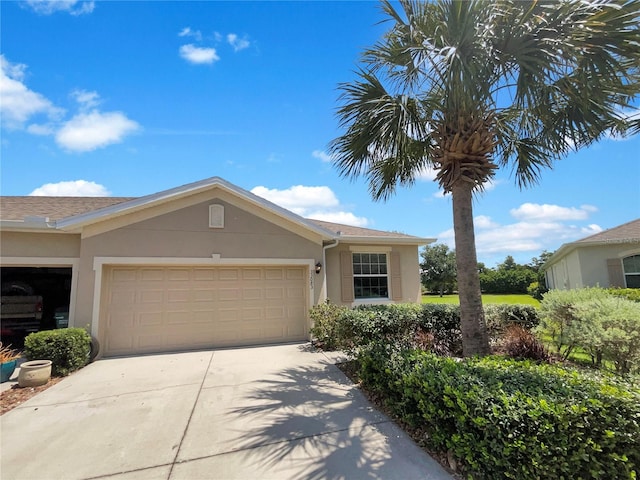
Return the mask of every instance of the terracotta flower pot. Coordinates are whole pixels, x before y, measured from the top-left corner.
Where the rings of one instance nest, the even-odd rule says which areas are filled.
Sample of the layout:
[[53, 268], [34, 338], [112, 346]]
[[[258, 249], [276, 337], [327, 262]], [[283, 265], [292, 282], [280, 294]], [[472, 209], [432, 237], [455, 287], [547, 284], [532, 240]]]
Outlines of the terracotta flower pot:
[[49, 360], [36, 360], [23, 363], [20, 366], [20, 371], [18, 377], [18, 383], [20, 387], [34, 387], [43, 385], [47, 383], [51, 375], [52, 362]]

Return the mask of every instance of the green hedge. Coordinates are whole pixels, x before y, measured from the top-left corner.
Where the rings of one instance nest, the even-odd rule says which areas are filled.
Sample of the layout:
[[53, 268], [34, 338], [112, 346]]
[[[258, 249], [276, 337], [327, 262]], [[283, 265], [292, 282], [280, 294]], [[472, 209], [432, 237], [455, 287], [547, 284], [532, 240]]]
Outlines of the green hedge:
[[622, 297], [635, 302], [640, 302], [640, 289], [636, 288], [610, 288], [606, 291], [612, 295]]
[[[314, 323], [311, 333], [320, 343], [323, 348], [344, 350], [354, 355], [359, 348], [380, 340], [407, 346], [411, 344], [419, 334], [429, 334], [430, 342], [436, 351], [459, 356], [462, 352], [462, 339], [460, 327], [460, 309], [458, 305], [442, 304], [403, 304], [363, 305], [351, 309], [330, 304], [321, 304], [311, 309], [311, 317]], [[486, 305], [485, 315], [490, 335], [494, 338], [499, 337], [509, 325], [516, 323], [530, 330], [538, 324], [537, 309], [528, 305]]]
[[524, 478], [545, 479], [635, 479], [640, 471], [640, 390], [613, 378], [601, 377], [556, 366], [494, 357], [458, 361], [415, 350], [400, 350], [378, 342], [361, 351], [359, 358], [360, 377], [365, 388], [378, 394], [396, 416], [413, 427], [425, 432], [431, 448], [452, 455], [469, 478], [484, 479]]
[[82, 328], [67, 328], [62, 329], [42, 331], [30, 334], [25, 338], [24, 353], [28, 360], [52, 360], [52, 374], [56, 376], [65, 376], [87, 364], [89, 356], [91, 339], [90, 335]]

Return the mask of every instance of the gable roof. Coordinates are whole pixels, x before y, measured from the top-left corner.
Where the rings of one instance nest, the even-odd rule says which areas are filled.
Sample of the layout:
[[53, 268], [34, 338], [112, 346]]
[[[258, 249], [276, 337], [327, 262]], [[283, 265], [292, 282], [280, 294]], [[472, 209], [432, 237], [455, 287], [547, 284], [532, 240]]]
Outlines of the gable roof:
[[615, 244], [640, 243], [640, 219], [636, 219], [616, 227], [611, 228], [570, 243], [563, 244], [547, 261], [543, 266], [544, 270], [575, 249], [580, 247], [584, 247]]
[[21, 221], [28, 217], [40, 217], [47, 218], [51, 221], [56, 221], [64, 218], [81, 214], [111, 206], [131, 200], [136, 197], [58, 197], [36, 196], [4, 196], [0, 198], [0, 220], [8, 220]]
[[327, 241], [341, 239], [355, 242], [376, 239], [394, 243], [422, 245], [435, 241], [435, 239], [427, 239], [404, 234], [363, 228], [304, 218], [271, 202], [217, 177], [207, 179], [142, 197], [60, 197], [14, 196], [0, 197], [0, 220], [3, 228], [10, 227], [25, 229], [51, 229], [75, 232], [84, 226], [174, 200], [210, 189], [219, 188], [242, 198], [252, 204], [298, 224], [318, 234]]
[[636, 240], [640, 240], [640, 219], [636, 219], [616, 227], [611, 228], [574, 242], [580, 244], [605, 243], [610, 243], [627, 242]]

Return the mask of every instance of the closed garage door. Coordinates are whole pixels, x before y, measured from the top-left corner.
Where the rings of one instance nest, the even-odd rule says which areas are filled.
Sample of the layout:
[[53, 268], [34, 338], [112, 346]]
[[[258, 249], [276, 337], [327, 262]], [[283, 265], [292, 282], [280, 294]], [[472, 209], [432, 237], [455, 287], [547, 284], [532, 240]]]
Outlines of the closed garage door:
[[109, 355], [168, 351], [185, 349], [256, 344], [308, 339], [307, 315], [308, 309], [308, 296], [305, 267], [143, 267], [129, 267], [113, 266], [105, 269], [101, 314], [104, 336], [104, 354]]

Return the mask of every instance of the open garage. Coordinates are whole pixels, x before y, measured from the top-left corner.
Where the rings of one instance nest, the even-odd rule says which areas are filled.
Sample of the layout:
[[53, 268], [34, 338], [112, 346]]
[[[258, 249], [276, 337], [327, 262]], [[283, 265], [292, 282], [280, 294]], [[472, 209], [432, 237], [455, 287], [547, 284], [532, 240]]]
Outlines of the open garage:
[[[2, 340], [4, 344], [22, 345], [25, 335], [33, 331], [51, 329], [61, 326], [65, 326], [63, 322], [68, 321], [71, 291], [72, 275], [72, 267], [8, 266], [0, 268], [2, 303]], [[31, 315], [25, 315], [22, 319], [18, 313], [13, 314], [9, 304], [17, 297], [23, 297], [19, 300], [30, 303], [40, 303], [37, 308], [41, 313], [39, 321]]]

